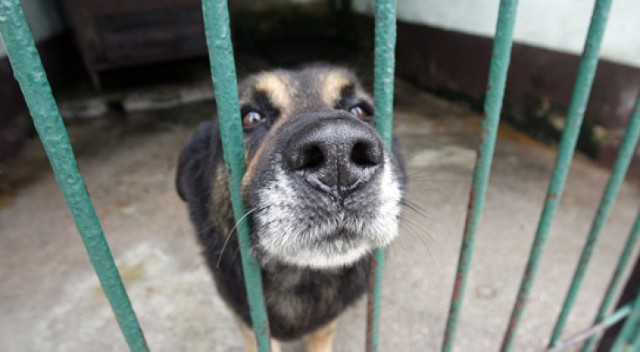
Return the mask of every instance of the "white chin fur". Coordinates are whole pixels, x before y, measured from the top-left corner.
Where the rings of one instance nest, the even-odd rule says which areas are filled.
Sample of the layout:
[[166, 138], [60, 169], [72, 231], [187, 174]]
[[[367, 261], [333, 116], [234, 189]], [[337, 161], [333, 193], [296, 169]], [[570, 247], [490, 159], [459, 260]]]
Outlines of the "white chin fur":
[[[385, 165], [379, 180], [379, 202], [373, 219], [367, 219], [339, 218], [308, 228], [302, 221], [303, 217], [292, 216], [291, 209], [296, 209], [299, 200], [291, 182], [281, 169], [275, 171], [276, 178], [259, 192], [259, 203], [267, 206], [254, 214], [259, 217], [261, 225], [258, 245], [266, 256], [263, 260], [267, 261], [271, 258], [297, 266], [317, 268], [337, 268], [352, 264], [377, 247], [385, 247], [398, 235], [398, 220], [401, 209], [400, 204], [402, 194], [397, 176], [393, 172], [389, 158], [385, 154]], [[340, 226], [362, 236], [362, 242], [350, 248], [338, 247], [340, 243], [327, 244], [326, 250], [310, 249], [302, 238], [313, 239], [321, 238], [336, 231]], [[306, 233], [301, 237], [301, 228], [305, 228]]]
[[288, 256], [278, 257], [280, 261], [297, 266], [314, 268], [319, 269], [327, 269], [344, 267], [353, 264], [367, 254], [371, 249], [369, 245], [362, 244], [357, 247], [350, 249], [343, 253], [335, 254], [330, 254], [304, 249], [299, 251], [294, 254]]

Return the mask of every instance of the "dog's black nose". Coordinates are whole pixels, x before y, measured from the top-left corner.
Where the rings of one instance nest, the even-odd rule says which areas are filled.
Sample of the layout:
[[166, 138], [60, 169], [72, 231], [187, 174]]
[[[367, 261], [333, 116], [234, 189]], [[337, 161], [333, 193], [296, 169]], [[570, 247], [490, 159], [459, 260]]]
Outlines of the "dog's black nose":
[[315, 188], [341, 199], [362, 187], [373, 177], [384, 161], [384, 151], [382, 142], [373, 129], [364, 123], [352, 117], [342, 118], [319, 119], [304, 125], [292, 134], [287, 147], [284, 153], [285, 167]]

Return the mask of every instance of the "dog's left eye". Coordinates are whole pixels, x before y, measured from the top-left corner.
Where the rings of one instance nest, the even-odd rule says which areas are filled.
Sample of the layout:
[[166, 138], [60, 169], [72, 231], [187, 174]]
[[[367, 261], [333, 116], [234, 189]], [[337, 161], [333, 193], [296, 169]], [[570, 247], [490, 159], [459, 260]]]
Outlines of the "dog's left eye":
[[366, 113], [362, 107], [358, 106], [354, 106], [349, 109], [348, 112], [355, 116], [359, 118], [362, 118], [366, 116]]
[[254, 111], [250, 111], [246, 113], [243, 116], [242, 123], [243, 121], [243, 126], [248, 127], [253, 126], [257, 124], [262, 122], [265, 118], [258, 112]]

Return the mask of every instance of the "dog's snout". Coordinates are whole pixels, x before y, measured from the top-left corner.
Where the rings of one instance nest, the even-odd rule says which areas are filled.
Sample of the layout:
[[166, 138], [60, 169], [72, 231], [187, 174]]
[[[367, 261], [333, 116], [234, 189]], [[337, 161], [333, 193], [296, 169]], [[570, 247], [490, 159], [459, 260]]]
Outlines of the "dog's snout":
[[384, 159], [384, 149], [381, 141], [372, 128], [359, 121], [352, 118], [323, 119], [303, 126], [292, 134], [287, 147], [284, 152], [285, 167], [313, 187], [341, 199], [362, 187], [371, 179], [382, 164]]

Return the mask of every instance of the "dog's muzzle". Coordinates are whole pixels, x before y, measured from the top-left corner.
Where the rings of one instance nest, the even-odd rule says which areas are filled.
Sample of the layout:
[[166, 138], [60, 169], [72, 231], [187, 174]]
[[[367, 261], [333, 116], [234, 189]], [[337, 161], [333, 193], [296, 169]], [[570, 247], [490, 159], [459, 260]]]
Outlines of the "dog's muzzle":
[[262, 155], [248, 193], [250, 206], [256, 210], [253, 214], [255, 251], [264, 261], [273, 258], [292, 264], [320, 268], [338, 267], [351, 264], [375, 248], [387, 245], [396, 236], [402, 191], [399, 174], [392, 155], [385, 148], [372, 126], [345, 112], [338, 110], [300, 114], [283, 123], [274, 133]]

